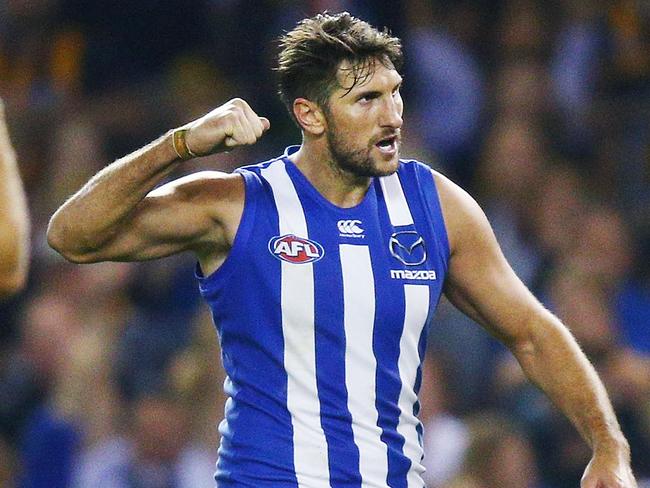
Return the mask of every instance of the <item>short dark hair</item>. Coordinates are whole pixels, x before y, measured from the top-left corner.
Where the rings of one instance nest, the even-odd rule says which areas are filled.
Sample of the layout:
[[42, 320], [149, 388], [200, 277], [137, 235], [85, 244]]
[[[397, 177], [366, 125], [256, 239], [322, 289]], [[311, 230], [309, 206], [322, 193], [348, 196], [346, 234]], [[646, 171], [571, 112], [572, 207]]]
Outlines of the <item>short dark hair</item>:
[[281, 50], [278, 57], [278, 79], [279, 95], [293, 117], [292, 105], [296, 98], [303, 97], [319, 104], [322, 108], [327, 109], [327, 101], [332, 91], [337, 85], [337, 70], [343, 60], [351, 63], [353, 82], [349, 89], [366, 80], [374, 71], [374, 64], [377, 60], [388, 67], [399, 69], [402, 63], [402, 46], [399, 38], [391, 36], [387, 30], [379, 31], [366, 22], [354, 17], [347, 12], [335, 14], [323, 13], [303, 20], [292, 30], [280, 38]]

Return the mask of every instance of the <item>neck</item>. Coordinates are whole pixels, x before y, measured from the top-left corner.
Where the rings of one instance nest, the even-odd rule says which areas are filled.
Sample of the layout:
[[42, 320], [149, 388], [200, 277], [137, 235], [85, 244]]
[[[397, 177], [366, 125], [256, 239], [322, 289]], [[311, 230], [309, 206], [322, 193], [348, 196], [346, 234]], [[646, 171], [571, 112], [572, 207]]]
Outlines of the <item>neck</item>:
[[335, 205], [344, 208], [354, 207], [362, 201], [366, 194], [371, 182], [371, 178], [356, 175], [341, 168], [337, 161], [335, 161], [325, 144], [320, 144], [304, 140], [298, 151], [288, 157], [322, 196]]

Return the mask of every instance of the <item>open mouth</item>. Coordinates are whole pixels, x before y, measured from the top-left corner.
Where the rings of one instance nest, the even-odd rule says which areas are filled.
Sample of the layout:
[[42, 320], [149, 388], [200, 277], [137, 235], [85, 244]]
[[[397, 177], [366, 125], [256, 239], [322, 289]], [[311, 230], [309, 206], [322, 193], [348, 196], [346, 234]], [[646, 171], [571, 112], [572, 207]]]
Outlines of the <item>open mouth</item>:
[[395, 135], [393, 135], [380, 140], [375, 144], [381, 152], [388, 154], [392, 154], [396, 152], [398, 141], [398, 137]]

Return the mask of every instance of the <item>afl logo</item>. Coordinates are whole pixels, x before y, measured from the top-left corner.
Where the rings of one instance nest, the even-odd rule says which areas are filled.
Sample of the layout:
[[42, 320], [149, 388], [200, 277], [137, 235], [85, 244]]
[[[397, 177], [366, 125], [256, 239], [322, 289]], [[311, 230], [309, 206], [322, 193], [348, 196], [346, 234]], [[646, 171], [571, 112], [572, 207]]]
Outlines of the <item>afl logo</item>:
[[320, 244], [314, 241], [296, 236], [288, 233], [287, 235], [275, 237], [269, 241], [268, 248], [272, 255], [281, 260], [294, 264], [304, 264], [314, 262], [320, 260], [324, 255], [324, 249]]

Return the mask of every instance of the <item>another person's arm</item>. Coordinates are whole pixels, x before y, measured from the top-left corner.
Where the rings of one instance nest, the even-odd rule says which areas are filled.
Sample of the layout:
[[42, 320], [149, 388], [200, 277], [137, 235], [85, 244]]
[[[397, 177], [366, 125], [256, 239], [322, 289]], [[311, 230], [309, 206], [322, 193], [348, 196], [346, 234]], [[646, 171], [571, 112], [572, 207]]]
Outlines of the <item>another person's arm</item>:
[[[210, 254], [216, 246], [223, 245], [223, 226], [228, 217], [241, 212], [243, 189], [241, 177], [214, 172], [191, 175], [154, 189], [170, 172], [182, 162], [173, 145], [171, 131], [159, 139], [111, 164], [99, 172], [59, 208], [50, 220], [47, 236], [49, 244], [70, 261], [82, 263], [112, 260], [130, 261], [152, 259], [187, 250]], [[257, 116], [244, 100], [234, 99], [186, 126], [186, 145], [195, 154], [204, 155], [256, 142], [269, 127], [268, 120]]]
[[475, 201], [464, 191], [444, 177], [436, 174], [436, 183], [439, 191], [451, 249], [448, 278], [445, 287], [445, 294], [459, 309], [475, 320], [503, 342], [512, 351], [529, 379], [543, 390], [546, 394], [572, 422], [592, 449], [593, 457], [586, 470], [582, 482], [582, 488], [637, 488], [630, 467], [629, 446], [621, 431], [607, 393], [597, 374], [567, 328], [536, 299], [514, 273], [502, 253], [486, 217]]
[[0, 298], [8, 296], [17, 292], [23, 287], [28, 273], [29, 251], [29, 236], [30, 228], [28, 208], [15, 153], [10, 141], [8, 129], [6, 123], [4, 105], [0, 98]]

